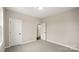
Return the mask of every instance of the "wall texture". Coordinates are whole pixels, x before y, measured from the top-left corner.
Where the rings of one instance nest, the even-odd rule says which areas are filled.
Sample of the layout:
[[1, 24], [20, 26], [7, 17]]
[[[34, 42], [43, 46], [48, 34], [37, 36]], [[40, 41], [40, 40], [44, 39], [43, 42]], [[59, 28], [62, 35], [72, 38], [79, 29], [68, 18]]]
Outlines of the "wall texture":
[[8, 35], [9, 31], [9, 18], [12, 18], [10, 17], [22, 20], [22, 25], [23, 39], [22, 39], [24, 44], [25, 41], [25, 43], [30, 42], [36, 40], [37, 34], [37, 24], [39, 24], [39, 19], [31, 16], [29, 16], [15, 12], [7, 10], [6, 11], [6, 18], [5, 23], [6, 21], [5, 25], [6, 23], [5, 28], [6, 26], [5, 30], [6, 29], [5, 33], [6, 41], [6, 45], [5, 43], [6, 47], [9, 46], [9, 33]]
[[78, 8], [68, 11], [62, 13], [57, 15], [48, 17], [44, 19], [43, 18], [43, 22], [47, 23], [47, 40], [51, 42], [61, 43], [62, 44], [70, 47], [79, 49], [79, 8]]

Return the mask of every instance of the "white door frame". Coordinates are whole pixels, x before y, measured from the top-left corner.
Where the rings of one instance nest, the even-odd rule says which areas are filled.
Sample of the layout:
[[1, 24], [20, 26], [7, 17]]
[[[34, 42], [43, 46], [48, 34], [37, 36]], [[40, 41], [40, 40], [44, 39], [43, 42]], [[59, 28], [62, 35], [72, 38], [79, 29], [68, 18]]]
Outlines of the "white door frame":
[[[13, 23], [12, 25], [11, 27], [11, 22], [14, 23], [12, 21], [16, 22], [14, 21], [18, 20], [16, 21], [20, 20], [18, 21], [23, 21], [18, 19], [13, 18], [9, 18], [9, 46], [12, 46], [17, 45], [22, 43], [23, 42], [19, 42], [22, 40], [22, 22], [21, 25], [21, 32], [20, 30], [21, 36], [20, 37], [18, 36], [21, 40], [19, 41], [17, 38], [18, 41], [16, 42], [17, 41], [12, 42], [12, 41], [14, 38], [15, 37], [17, 36], [12, 37], [14, 36], [13, 35], [12, 33], [15, 33], [10, 31], [13, 31], [14, 25]], [[18, 35], [20, 35], [19, 32]], [[16, 35], [18, 34], [14, 34]], [[13, 26], [13, 27], [12, 28], [12, 26]], [[15, 39], [15, 40], [16, 40], [17, 39]]]

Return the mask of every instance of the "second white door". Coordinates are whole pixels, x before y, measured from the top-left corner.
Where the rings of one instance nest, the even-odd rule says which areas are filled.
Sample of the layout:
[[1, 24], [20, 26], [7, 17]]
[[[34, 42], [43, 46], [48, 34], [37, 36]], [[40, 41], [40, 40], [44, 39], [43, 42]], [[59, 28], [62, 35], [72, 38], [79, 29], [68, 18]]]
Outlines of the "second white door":
[[40, 25], [41, 29], [41, 38], [42, 40], [46, 40], [46, 24], [45, 23], [41, 23], [41, 27]]

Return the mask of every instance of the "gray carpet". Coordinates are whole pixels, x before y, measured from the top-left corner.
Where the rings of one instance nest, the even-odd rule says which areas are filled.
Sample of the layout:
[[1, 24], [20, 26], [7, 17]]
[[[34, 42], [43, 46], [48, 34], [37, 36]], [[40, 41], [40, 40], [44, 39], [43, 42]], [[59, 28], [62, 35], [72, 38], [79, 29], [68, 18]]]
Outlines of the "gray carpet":
[[6, 52], [79, 52], [77, 51], [72, 49], [59, 45], [52, 43], [51, 43], [47, 41], [42, 40], [39, 40], [29, 43], [21, 45], [13, 46], [9, 48], [6, 49]]

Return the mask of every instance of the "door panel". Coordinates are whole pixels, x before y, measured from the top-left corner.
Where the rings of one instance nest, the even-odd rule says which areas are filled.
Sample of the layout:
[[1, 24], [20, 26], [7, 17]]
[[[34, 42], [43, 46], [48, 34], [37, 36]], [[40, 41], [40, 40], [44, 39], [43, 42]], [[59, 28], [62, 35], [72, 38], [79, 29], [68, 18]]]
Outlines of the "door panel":
[[43, 23], [41, 25], [41, 38], [42, 40], [46, 40], [46, 25], [47, 24]]
[[10, 18], [9, 21], [9, 42], [10, 44], [8, 45], [13, 45], [20, 44], [22, 41], [22, 20], [14, 19]]

